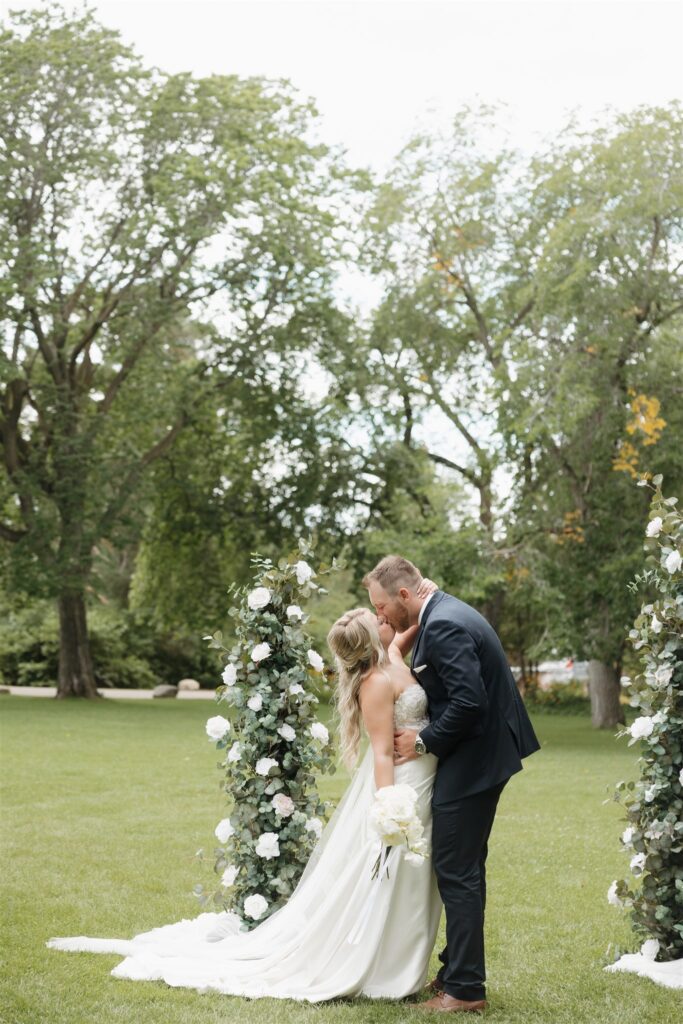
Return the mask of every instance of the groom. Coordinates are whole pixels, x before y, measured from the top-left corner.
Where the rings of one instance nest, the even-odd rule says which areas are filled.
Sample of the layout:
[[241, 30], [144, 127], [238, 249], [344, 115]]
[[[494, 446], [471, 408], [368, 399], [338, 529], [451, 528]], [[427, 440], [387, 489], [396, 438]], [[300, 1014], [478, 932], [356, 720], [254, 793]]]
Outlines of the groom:
[[420, 624], [413, 648], [411, 670], [428, 695], [430, 724], [419, 732], [408, 729], [395, 733], [395, 763], [399, 765], [430, 751], [439, 758], [432, 800], [433, 820], [432, 849], [433, 863], [446, 915], [447, 945], [440, 955], [442, 966], [429, 988], [437, 994], [419, 1008], [444, 1012], [477, 1011], [485, 1009], [484, 913], [486, 896], [485, 867], [488, 841], [500, 795], [509, 778], [522, 768], [521, 760], [540, 748], [496, 632], [481, 614], [464, 602], [440, 590], [423, 599], [416, 595], [423, 575], [405, 558], [391, 555], [383, 559], [362, 581], [378, 614], [398, 631]]

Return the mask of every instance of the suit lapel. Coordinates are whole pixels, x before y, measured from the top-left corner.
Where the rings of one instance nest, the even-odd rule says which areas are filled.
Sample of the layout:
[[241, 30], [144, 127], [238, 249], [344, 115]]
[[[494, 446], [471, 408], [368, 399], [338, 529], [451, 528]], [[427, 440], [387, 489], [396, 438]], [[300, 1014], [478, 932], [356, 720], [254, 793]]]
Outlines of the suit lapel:
[[418, 654], [425, 626], [434, 608], [444, 596], [444, 592], [437, 590], [429, 602], [424, 612], [420, 626], [412, 651], [411, 664], [411, 670], [414, 673], [415, 664], [418, 663]]

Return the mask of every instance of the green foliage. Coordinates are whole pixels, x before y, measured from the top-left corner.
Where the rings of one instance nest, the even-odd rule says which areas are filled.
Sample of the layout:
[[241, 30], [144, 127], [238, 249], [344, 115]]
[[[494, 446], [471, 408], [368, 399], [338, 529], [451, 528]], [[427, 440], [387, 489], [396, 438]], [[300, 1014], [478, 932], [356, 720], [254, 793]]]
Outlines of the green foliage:
[[634, 587], [655, 593], [654, 599], [643, 604], [629, 636], [635, 650], [639, 651], [643, 670], [633, 683], [632, 705], [639, 710], [639, 717], [621, 736], [630, 735], [629, 745], [643, 739], [639, 781], [617, 784], [616, 798], [624, 803], [629, 824], [622, 838], [623, 847], [631, 856], [631, 872], [642, 883], [638, 889], [632, 881], [617, 881], [610, 892], [610, 901], [629, 907], [636, 934], [658, 941], [660, 959], [669, 960], [683, 958], [683, 574], [680, 557], [683, 550], [683, 516], [676, 508], [677, 498], [663, 498], [660, 475], [654, 478], [647, 542], [647, 569], [635, 581]]
[[571, 680], [566, 683], [553, 683], [544, 689], [534, 684], [533, 679], [528, 682], [524, 692], [524, 700], [529, 710], [559, 713], [564, 714], [590, 715], [590, 702], [586, 693], [586, 686], [577, 680]]
[[229, 650], [225, 647], [221, 630], [208, 637], [210, 648], [224, 651], [224, 683], [217, 692], [217, 700], [231, 708], [230, 722], [219, 715], [206, 724], [211, 738], [212, 726], [218, 730], [217, 749], [227, 752], [219, 766], [225, 775], [222, 785], [231, 803], [230, 816], [218, 825], [215, 871], [222, 877], [219, 889], [209, 896], [199, 884], [194, 889], [203, 906], [209, 901], [237, 915], [242, 926], [251, 927], [281, 907], [294, 890], [322, 827], [322, 816], [327, 812], [317, 790], [316, 776], [335, 772], [328, 732], [314, 713], [319, 698], [312, 692], [311, 681], [323, 672], [323, 661], [311, 647], [311, 640], [303, 627], [306, 617], [300, 604], [322, 589], [314, 580], [344, 566], [339, 563], [319, 566], [316, 573], [305, 560], [313, 554], [312, 546], [301, 539], [298, 550], [274, 564], [268, 559], [252, 556], [255, 589], [233, 587], [230, 615], [234, 619], [236, 640]]
[[[96, 685], [101, 688], [151, 688], [162, 682], [177, 684], [180, 678], [189, 676], [198, 680], [204, 686], [213, 688], [217, 683], [214, 658], [193, 634], [162, 629], [158, 624], [142, 615], [114, 605], [93, 604], [89, 609], [90, 636]], [[10, 607], [5, 596], [0, 624], [0, 680], [5, 684], [23, 686], [52, 686], [56, 684], [59, 652], [59, 625], [57, 612], [52, 601], [26, 601], [20, 606]]]

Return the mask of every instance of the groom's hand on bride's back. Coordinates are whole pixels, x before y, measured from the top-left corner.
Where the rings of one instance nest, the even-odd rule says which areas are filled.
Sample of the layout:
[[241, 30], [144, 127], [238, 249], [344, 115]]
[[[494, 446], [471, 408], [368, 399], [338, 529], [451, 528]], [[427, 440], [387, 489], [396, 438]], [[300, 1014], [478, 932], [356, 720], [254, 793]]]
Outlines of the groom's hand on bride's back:
[[417, 735], [417, 730], [407, 729], [402, 730], [398, 730], [394, 732], [394, 766], [400, 765], [417, 758], [419, 756], [415, 750], [415, 739]]

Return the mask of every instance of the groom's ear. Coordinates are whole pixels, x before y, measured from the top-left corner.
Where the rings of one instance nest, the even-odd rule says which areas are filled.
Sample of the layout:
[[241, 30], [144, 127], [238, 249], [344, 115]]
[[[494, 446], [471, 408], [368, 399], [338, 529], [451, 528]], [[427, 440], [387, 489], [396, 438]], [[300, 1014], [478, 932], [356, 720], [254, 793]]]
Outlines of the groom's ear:
[[405, 601], [409, 600], [411, 596], [411, 591], [405, 587], [401, 587], [398, 592], [398, 596]]

